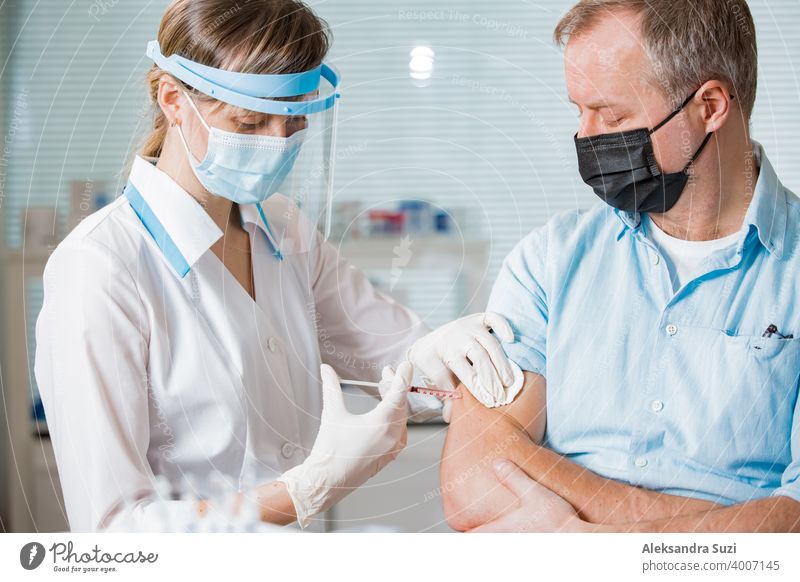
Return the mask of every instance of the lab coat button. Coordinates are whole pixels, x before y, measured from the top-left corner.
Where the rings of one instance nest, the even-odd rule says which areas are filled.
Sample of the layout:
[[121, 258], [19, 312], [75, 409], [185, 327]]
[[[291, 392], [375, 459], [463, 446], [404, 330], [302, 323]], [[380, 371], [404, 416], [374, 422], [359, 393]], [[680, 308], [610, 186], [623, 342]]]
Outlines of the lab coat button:
[[651, 409], [655, 412], [659, 412], [663, 409], [664, 405], [662, 401], [658, 400], [654, 400], [651, 404]]
[[269, 350], [274, 353], [276, 350], [277, 343], [274, 337], [270, 337], [268, 340], [267, 345]]
[[639, 457], [635, 459], [635, 465], [639, 468], [644, 468], [648, 463], [647, 459], [643, 457]]
[[674, 336], [678, 333], [678, 329], [677, 325], [673, 324], [670, 324], [666, 326], [666, 333], [670, 336]]
[[292, 457], [296, 449], [295, 445], [289, 442], [285, 442], [281, 448], [281, 453], [283, 457], [288, 458]]
[[659, 254], [653, 253], [651, 255], [651, 261], [654, 266], [659, 264], [660, 260]]

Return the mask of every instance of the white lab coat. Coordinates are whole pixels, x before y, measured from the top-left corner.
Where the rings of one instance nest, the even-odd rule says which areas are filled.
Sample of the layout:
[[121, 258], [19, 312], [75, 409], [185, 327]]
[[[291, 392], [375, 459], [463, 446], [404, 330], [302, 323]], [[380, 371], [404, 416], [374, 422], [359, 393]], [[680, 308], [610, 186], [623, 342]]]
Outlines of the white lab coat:
[[[122, 519], [147, 529], [155, 514], [153, 475], [165, 475], [171, 483], [184, 482], [200, 496], [209, 495], [209, 475], [216, 474], [234, 488], [270, 481], [305, 459], [318, 431], [321, 408], [320, 362], [330, 363], [342, 377], [377, 381], [382, 366], [400, 361], [407, 346], [426, 331], [415, 314], [375, 290], [363, 273], [346, 263], [327, 242], [286, 254], [283, 261], [276, 260], [255, 206], [241, 206], [243, 225], [250, 234], [255, 294], [255, 303], [209, 247], [223, 234], [198, 203], [150, 161], [137, 156], [129, 178], [153, 214], [140, 218], [125, 195], [86, 219], [56, 248], [44, 272], [44, 306], [37, 322], [35, 373], [51, 434], [71, 530], [80, 531], [117, 527]], [[269, 222], [280, 223], [280, 205], [264, 205]], [[170, 501], [172, 509], [186, 509], [190, 501]], [[420, 406], [436, 411], [439, 401], [428, 399]], [[188, 272], [180, 273], [181, 257]], [[174, 243], [171, 254], [164, 238]]]

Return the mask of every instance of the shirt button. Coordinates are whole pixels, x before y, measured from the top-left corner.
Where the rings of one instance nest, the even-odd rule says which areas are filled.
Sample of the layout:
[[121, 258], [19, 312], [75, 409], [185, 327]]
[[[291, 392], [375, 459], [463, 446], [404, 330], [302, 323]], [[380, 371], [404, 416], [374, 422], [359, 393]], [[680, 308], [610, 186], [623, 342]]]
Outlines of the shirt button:
[[659, 412], [663, 409], [664, 405], [662, 401], [658, 400], [654, 400], [651, 404], [651, 410], [655, 412]]
[[670, 324], [666, 326], [666, 332], [669, 336], [673, 336], [677, 334], [678, 330], [678, 326], [674, 324]]
[[268, 340], [267, 345], [269, 350], [274, 353], [276, 351], [277, 343], [274, 337], [270, 337]]
[[289, 442], [285, 442], [281, 448], [281, 452], [282, 456], [286, 458], [290, 458], [294, 453], [296, 449], [295, 445]]
[[635, 459], [635, 465], [639, 468], [644, 468], [648, 463], [647, 459], [643, 457], [639, 457]]
[[654, 253], [652, 253], [651, 256], [651, 261], [653, 265], [658, 265], [660, 261], [660, 258], [658, 254]]

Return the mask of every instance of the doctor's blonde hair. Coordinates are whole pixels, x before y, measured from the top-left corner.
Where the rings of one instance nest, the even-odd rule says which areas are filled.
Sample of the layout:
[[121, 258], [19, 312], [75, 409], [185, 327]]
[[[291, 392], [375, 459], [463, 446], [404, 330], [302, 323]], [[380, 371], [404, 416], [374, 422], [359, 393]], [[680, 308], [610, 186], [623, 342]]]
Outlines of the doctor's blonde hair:
[[[177, 54], [191, 60], [211, 67], [256, 74], [278, 74], [300, 72], [316, 67], [321, 63], [330, 46], [330, 34], [327, 24], [300, 0], [174, 0], [167, 8], [161, 20], [157, 39], [164, 56]], [[152, 128], [141, 149], [142, 156], [159, 157], [169, 124], [157, 101], [159, 81], [164, 72], [155, 63], [147, 73], [146, 80], [154, 115]], [[214, 100], [176, 79], [177, 83], [199, 100]]]

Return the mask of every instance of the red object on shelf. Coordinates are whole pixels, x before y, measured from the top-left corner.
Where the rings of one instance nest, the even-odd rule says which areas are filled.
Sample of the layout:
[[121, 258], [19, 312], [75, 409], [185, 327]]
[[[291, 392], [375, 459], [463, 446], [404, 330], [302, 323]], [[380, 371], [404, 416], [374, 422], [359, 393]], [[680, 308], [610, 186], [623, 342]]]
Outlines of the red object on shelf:
[[383, 210], [371, 210], [368, 214], [370, 225], [370, 231], [374, 234], [398, 234], [402, 233], [405, 219], [405, 215], [403, 212]]

